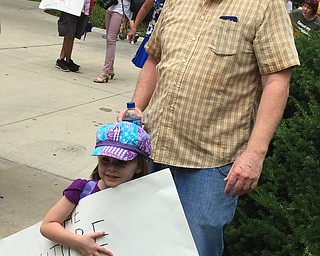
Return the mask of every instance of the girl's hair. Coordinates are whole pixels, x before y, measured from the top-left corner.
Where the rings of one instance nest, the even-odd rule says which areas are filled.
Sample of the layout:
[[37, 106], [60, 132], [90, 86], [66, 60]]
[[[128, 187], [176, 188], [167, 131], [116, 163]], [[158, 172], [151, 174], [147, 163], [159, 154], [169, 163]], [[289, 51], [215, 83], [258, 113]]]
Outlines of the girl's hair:
[[[137, 166], [140, 171], [139, 173], [135, 173], [133, 177], [133, 179], [135, 179], [144, 176], [148, 173], [148, 160], [141, 155], [140, 154], [137, 156], [138, 162], [138, 166]], [[94, 180], [99, 180], [102, 178], [99, 176], [98, 167], [98, 163], [97, 165], [92, 172], [90, 176], [91, 179]]]
[[307, 5], [310, 6], [311, 10], [312, 8], [312, 13], [315, 14], [316, 14], [318, 10], [319, 0], [304, 0], [303, 5]]
[[90, 179], [95, 180], [100, 180], [101, 179], [98, 172], [98, 163], [92, 172], [90, 176]]

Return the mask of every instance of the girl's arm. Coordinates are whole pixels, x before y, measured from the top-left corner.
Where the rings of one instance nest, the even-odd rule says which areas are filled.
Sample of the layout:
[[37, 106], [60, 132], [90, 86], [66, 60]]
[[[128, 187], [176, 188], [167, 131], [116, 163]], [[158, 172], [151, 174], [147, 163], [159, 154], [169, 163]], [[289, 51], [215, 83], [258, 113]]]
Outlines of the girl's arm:
[[81, 255], [85, 256], [90, 255], [95, 255], [98, 253], [103, 253], [107, 255], [112, 256], [112, 252], [96, 243], [95, 239], [104, 235], [104, 231], [82, 235], [75, 234], [63, 228], [63, 223], [70, 215], [76, 206], [68, 200], [64, 195], [49, 211], [45, 217], [41, 225], [40, 230], [41, 234], [50, 240], [54, 241], [54, 242], [68, 246], [78, 251]]
[[128, 38], [130, 42], [134, 39], [137, 29], [140, 24], [146, 16], [152, 7], [154, 3], [154, 0], [146, 0], [141, 7], [131, 28], [128, 34]]

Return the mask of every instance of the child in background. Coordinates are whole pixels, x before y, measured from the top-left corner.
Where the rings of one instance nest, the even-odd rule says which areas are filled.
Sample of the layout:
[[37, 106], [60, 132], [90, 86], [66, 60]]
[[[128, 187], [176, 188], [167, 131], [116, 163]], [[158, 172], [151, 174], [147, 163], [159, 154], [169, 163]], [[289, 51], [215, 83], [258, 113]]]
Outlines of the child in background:
[[81, 198], [104, 189], [115, 187], [123, 183], [142, 176], [146, 175], [148, 171], [148, 158], [152, 151], [149, 136], [142, 128], [132, 123], [126, 122], [118, 122], [102, 126], [98, 130], [96, 136], [96, 146], [90, 155], [98, 156], [98, 163], [91, 175], [91, 180], [77, 179], [71, 183], [69, 187], [64, 190], [62, 198], [49, 211], [45, 217], [40, 228], [42, 235], [55, 242], [65, 245], [74, 249], [84, 256], [105, 254], [109, 256], [113, 255], [111, 251], [106, 248], [99, 245], [94, 240], [104, 235], [104, 231], [79, 235], [66, 230], [63, 226], [64, 221], [68, 218], [78, 203]]

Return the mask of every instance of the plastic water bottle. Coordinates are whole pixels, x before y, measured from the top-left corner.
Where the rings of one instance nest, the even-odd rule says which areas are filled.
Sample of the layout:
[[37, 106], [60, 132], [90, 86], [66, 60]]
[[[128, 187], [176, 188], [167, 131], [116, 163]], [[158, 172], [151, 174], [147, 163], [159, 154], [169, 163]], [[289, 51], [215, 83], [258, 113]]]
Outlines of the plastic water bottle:
[[135, 108], [135, 102], [128, 102], [127, 105], [127, 109], [122, 119], [124, 121], [131, 122], [139, 126], [142, 126], [142, 118], [139, 113]]

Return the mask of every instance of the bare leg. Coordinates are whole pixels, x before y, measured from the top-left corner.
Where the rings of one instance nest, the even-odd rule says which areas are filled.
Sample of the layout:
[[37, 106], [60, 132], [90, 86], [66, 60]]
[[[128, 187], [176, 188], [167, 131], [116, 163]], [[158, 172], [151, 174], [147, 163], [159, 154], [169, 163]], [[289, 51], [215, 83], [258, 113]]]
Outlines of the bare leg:
[[63, 44], [60, 55], [60, 59], [64, 59], [68, 62], [71, 58], [72, 51], [73, 49], [74, 41], [74, 37], [64, 37]]

